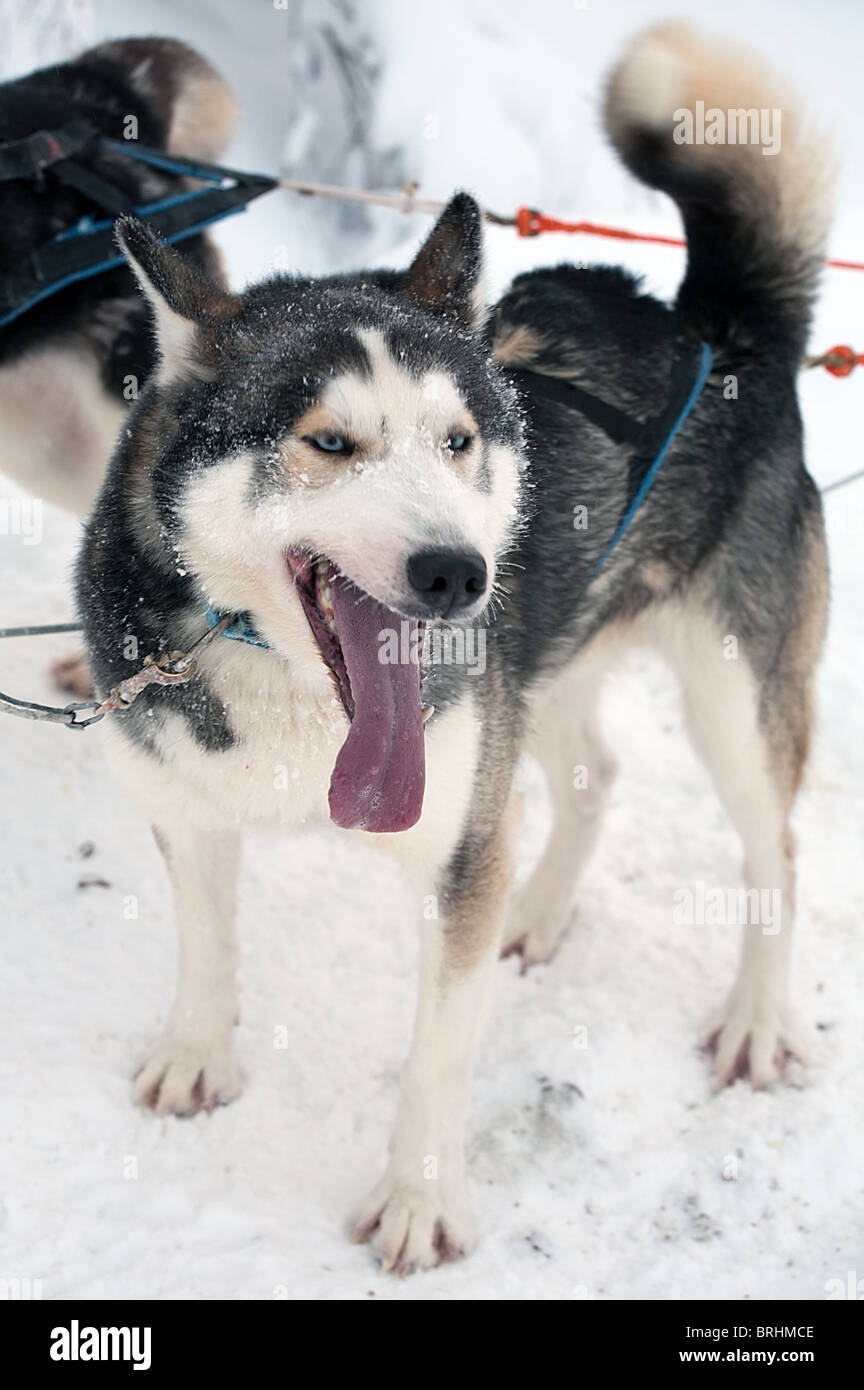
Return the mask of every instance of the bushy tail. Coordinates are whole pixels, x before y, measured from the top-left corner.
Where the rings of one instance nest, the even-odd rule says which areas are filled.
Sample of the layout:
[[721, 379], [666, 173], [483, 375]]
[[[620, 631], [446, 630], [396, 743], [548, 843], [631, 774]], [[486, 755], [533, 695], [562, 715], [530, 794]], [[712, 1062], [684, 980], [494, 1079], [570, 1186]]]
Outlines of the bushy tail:
[[830, 218], [834, 165], [829, 141], [810, 127], [796, 102], [758, 58], [739, 47], [702, 35], [684, 24], [668, 23], [647, 29], [633, 40], [609, 78], [604, 115], [608, 134], [626, 166], [643, 182], [672, 196], [682, 212], [688, 244], [687, 270], [678, 295], [678, 310], [686, 325], [713, 345], [740, 350], [767, 348], [802, 356]]

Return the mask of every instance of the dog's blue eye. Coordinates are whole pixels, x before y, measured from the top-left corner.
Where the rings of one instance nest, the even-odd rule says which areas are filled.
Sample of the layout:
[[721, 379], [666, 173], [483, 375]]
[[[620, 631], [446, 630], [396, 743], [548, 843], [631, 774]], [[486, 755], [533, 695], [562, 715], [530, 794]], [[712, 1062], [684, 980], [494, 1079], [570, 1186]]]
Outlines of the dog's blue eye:
[[351, 446], [345, 438], [336, 434], [322, 433], [310, 437], [310, 442], [317, 448], [328, 453], [343, 453], [351, 451]]
[[447, 441], [447, 446], [451, 451], [456, 452], [464, 451], [472, 442], [471, 436], [460, 434], [452, 434]]

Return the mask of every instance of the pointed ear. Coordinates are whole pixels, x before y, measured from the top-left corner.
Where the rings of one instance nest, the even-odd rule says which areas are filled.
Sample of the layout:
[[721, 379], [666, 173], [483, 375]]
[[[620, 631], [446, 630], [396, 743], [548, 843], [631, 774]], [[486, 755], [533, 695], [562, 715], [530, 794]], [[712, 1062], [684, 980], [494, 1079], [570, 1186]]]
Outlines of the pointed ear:
[[466, 327], [478, 328], [485, 314], [482, 292], [483, 251], [482, 246], [482, 214], [476, 201], [467, 193], [458, 193], [449, 202], [407, 272], [403, 284], [403, 292], [424, 308], [450, 315]]
[[185, 376], [209, 377], [205, 337], [199, 329], [235, 318], [240, 310], [240, 300], [211, 282], [137, 218], [127, 216], [119, 218], [114, 229], [117, 243], [126, 256], [142, 291], [153, 309], [161, 361], [158, 378], [163, 382]]

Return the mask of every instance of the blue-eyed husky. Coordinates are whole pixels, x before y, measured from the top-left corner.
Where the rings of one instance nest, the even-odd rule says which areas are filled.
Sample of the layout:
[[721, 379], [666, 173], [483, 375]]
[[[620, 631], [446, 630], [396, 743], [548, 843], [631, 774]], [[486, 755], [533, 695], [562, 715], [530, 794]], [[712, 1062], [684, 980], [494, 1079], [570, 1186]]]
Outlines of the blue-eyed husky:
[[[181, 937], [179, 988], [167, 1025], [137, 1081], [137, 1096], [160, 1112], [188, 1113], [235, 1095], [235, 880], [242, 829], [326, 823], [398, 855], [415, 885], [423, 948], [418, 1018], [388, 1168], [356, 1222], [388, 1268], [427, 1267], [470, 1246], [462, 1144], [473, 1058], [500, 949], [520, 949], [527, 963], [550, 957], [568, 921], [573, 881], [591, 848], [614, 763], [598, 737], [595, 706], [605, 670], [628, 640], [655, 642], [681, 677], [690, 729], [744, 844], [748, 885], [782, 893], [779, 929], [747, 928], [740, 970], [714, 1034], [718, 1082], [747, 1070], [756, 1086], [771, 1082], [785, 1053], [800, 1050], [785, 1001], [794, 889], [789, 817], [810, 739], [812, 677], [825, 623], [827, 579], [819, 496], [804, 467], [795, 386], [826, 233], [824, 152], [751, 58], [673, 25], [640, 36], [610, 78], [606, 127], [623, 160], [644, 181], [674, 197], [690, 244], [687, 272], [673, 310], [644, 295], [622, 271], [565, 267], [521, 276], [491, 313], [481, 299], [481, 221], [471, 197], [456, 195], [406, 273], [374, 271], [314, 281], [280, 275], [235, 296], [216, 286], [132, 220], [119, 233], [154, 313], [161, 360], [118, 450], [85, 538], [78, 591], [97, 683], [104, 691], [130, 673], [130, 637], [139, 655], [187, 649], [213, 621], [230, 614], [238, 641], [219, 636], [203, 649], [195, 681], [148, 691], [108, 729], [111, 760], [154, 826], [173, 884]], [[601, 565], [632, 491], [633, 447], [546, 388], [570, 382], [633, 417], [655, 417], [667, 399], [675, 362], [703, 340], [714, 353], [714, 372], [625, 536]], [[514, 764], [526, 748], [540, 759], [555, 798], [557, 821], [535, 877], [510, 904]], [[719, 108], [782, 107], [782, 151], [767, 158], [758, 146], [676, 144], [672, 116], [700, 100]], [[486, 668], [380, 659], [384, 650], [418, 650], [421, 632], [442, 624], [483, 624]], [[274, 771], [287, 762], [301, 773], [286, 791]], [[588, 789], [573, 791], [573, 765], [588, 768]], [[589, 503], [587, 527], [573, 528], [574, 508]], [[734, 375], [737, 399], [721, 388]]]

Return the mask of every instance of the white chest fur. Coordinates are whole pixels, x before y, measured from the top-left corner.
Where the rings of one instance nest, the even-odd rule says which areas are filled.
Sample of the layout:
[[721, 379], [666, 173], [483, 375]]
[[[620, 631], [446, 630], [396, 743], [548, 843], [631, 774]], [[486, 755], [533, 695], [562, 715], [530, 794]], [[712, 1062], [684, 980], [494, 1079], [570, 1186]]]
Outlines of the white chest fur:
[[[328, 791], [333, 766], [347, 731], [347, 719], [326, 670], [310, 682], [274, 654], [224, 640], [208, 650], [201, 661], [211, 689], [224, 705], [236, 742], [224, 751], [209, 751], [194, 738], [185, 719], [175, 713], [160, 722], [159, 760], [130, 743], [117, 728], [106, 730], [106, 752], [113, 770], [144, 814], [157, 825], [180, 818], [211, 831], [230, 827], [290, 832], [329, 826]], [[332, 831], [411, 857], [416, 854], [440, 864], [455, 847], [469, 807], [480, 737], [472, 698], [468, 698], [431, 722], [426, 734], [427, 778], [423, 814], [417, 826], [402, 834], [369, 836], [361, 832]]]

